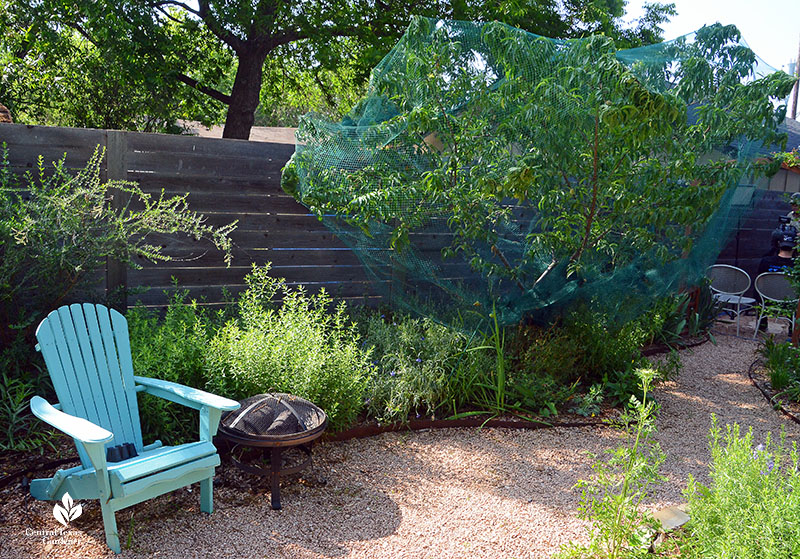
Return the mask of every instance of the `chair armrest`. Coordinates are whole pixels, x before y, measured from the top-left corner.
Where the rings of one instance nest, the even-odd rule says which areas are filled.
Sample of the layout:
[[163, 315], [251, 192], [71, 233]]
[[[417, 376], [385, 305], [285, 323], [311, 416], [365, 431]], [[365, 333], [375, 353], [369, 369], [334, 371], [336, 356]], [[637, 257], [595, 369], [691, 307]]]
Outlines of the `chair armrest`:
[[103, 444], [112, 440], [114, 436], [113, 433], [85, 419], [70, 415], [56, 409], [44, 399], [35, 395], [30, 402], [30, 409], [36, 417], [84, 444]]
[[164, 380], [147, 377], [133, 376], [137, 384], [145, 387], [145, 392], [195, 409], [200, 409], [205, 406], [223, 411], [239, 409], [240, 404], [233, 400], [212, 394], [207, 392]]

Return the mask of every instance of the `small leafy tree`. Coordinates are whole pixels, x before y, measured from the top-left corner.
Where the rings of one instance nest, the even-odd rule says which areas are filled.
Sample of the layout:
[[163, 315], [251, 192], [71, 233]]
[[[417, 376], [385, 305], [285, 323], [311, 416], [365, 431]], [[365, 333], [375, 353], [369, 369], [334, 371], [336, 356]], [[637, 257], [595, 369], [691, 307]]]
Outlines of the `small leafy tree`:
[[[229, 263], [231, 244], [229, 234], [235, 227], [235, 223], [219, 228], [206, 225], [204, 217], [189, 209], [186, 195], [174, 197], [154, 197], [142, 191], [135, 183], [119, 181], [102, 182], [100, 174], [103, 151], [98, 149], [83, 169], [73, 176], [64, 168], [64, 158], [48, 169], [40, 156], [37, 174], [26, 174], [19, 186], [12, 175], [4, 146], [0, 177], [0, 346], [6, 348], [20, 333], [29, 338], [36, 322], [47, 312], [77, 295], [95, 289], [108, 257], [134, 265], [133, 258], [139, 255], [153, 261], [169, 260], [159, 245], [150, 242], [150, 236], [157, 233], [182, 233], [211, 240], [216, 247], [224, 251]], [[128, 205], [121, 210], [114, 210], [109, 203], [109, 189], [115, 189], [130, 199]]]
[[[762, 77], [754, 74], [755, 54], [740, 43], [736, 27], [716, 25], [702, 28], [693, 38], [637, 51], [617, 51], [613, 40], [599, 35], [575, 41], [552, 41], [497, 23], [483, 25], [479, 43], [466, 27], [417, 18], [386, 64], [375, 69], [368, 99], [353, 114], [359, 125], [378, 112], [391, 118], [374, 118], [369, 133], [353, 128], [352, 156], [339, 166], [322, 164], [328, 131], [310, 118], [302, 123], [300, 132], [310, 147], [296, 156], [302, 201], [321, 214], [335, 213], [374, 236], [377, 224], [391, 227], [391, 248], [402, 252], [412, 232], [445, 218], [453, 240], [445, 255], [462, 254], [483, 276], [504, 278], [522, 294], [534, 293], [547, 279], [560, 287], [571, 281], [577, 286], [611, 275], [636, 263], [640, 272], [685, 258], [703, 233], [723, 197], [746, 173], [763, 174], [771, 169], [752, 158], [752, 147], [785, 142], [776, 129], [786, 108], [771, 101], [786, 97], [794, 79], [781, 72]], [[530, 208], [532, 216], [511, 253], [502, 248], [514, 226], [513, 205]], [[297, 188], [287, 173], [287, 189]]]

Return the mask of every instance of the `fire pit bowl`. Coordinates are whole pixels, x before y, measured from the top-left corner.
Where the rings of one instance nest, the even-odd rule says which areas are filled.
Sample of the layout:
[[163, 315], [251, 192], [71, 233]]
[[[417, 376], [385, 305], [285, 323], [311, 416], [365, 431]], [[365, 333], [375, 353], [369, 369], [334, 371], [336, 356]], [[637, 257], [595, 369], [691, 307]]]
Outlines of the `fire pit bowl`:
[[[310, 465], [312, 461], [311, 454], [312, 443], [322, 435], [327, 425], [327, 417], [324, 411], [309, 401], [299, 397], [283, 393], [256, 395], [241, 401], [240, 409], [225, 413], [221, 419], [218, 436], [232, 445], [231, 452], [231, 459], [235, 465], [244, 471], [258, 475], [269, 475], [271, 479], [271, 503], [273, 509], [281, 509], [279, 476], [296, 473]], [[263, 456], [269, 459], [270, 465], [269, 469], [245, 463], [237, 459], [234, 452], [238, 446], [263, 449]], [[304, 461], [292, 467], [283, 467], [283, 451], [298, 447], [306, 456]]]

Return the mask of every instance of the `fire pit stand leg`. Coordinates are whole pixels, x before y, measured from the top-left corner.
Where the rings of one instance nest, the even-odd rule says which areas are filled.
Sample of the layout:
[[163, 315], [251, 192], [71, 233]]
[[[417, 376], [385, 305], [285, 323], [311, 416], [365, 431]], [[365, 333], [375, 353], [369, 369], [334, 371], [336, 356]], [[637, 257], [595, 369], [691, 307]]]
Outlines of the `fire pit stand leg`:
[[282, 447], [272, 447], [270, 455], [271, 493], [271, 506], [273, 510], [281, 510], [280, 493], [280, 472], [282, 464]]

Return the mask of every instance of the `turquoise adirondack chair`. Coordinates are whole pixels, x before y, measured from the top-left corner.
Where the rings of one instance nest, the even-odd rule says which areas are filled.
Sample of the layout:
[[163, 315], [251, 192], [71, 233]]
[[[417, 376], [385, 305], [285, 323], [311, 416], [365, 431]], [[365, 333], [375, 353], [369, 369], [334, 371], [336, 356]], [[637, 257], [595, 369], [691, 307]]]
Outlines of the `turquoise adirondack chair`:
[[[31, 411], [40, 419], [72, 437], [76, 443], [81, 465], [58, 471], [52, 478], [32, 480], [30, 493], [39, 500], [59, 500], [67, 491], [73, 499], [100, 499], [107, 545], [116, 553], [120, 553], [120, 544], [114, 512], [199, 481], [201, 510], [210, 514], [213, 509], [213, 473], [220, 460], [211, 440], [217, 430], [222, 411], [238, 409], [239, 404], [232, 400], [159, 379], [134, 376], [127, 323], [123, 315], [102, 305], [74, 304], [54, 310], [38, 326], [36, 336], [60, 404], [53, 406], [37, 395], [30, 402]], [[172, 447], [162, 446], [160, 440], [143, 446], [137, 399], [137, 392], [144, 392], [200, 410], [199, 441]], [[139, 455], [120, 461], [107, 461], [107, 448], [131, 443]]]

